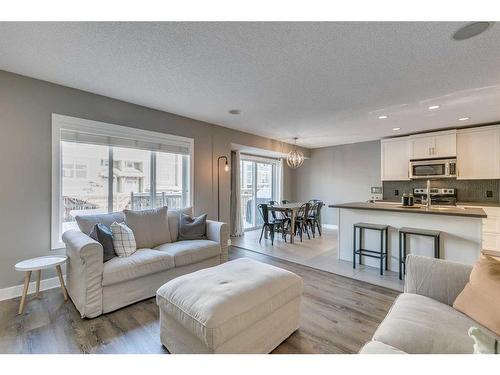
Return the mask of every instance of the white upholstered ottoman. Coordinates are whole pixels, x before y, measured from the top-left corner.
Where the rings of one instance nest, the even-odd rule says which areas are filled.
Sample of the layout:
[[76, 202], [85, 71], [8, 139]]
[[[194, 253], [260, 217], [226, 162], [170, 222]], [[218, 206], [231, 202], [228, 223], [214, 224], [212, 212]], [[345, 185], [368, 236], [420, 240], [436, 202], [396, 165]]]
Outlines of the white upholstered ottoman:
[[181, 276], [164, 284], [157, 292], [157, 301], [160, 311], [160, 338], [163, 345], [172, 353], [269, 353], [299, 327], [300, 313], [300, 304], [302, 292], [302, 279], [294, 273], [246, 258], [241, 258], [224, 264]]

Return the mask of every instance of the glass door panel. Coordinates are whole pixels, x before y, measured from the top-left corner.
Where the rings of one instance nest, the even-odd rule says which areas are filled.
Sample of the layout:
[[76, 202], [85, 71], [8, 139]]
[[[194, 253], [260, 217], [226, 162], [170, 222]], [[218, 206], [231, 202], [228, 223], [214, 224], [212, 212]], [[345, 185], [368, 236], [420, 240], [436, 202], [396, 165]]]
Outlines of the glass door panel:
[[244, 229], [247, 229], [255, 227], [255, 207], [254, 200], [255, 202], [254, 187], [254, 174], [253, 167], [254, 163], [252, 161], [242, 160], [241, 165], [240, 187], [241, 197], [240, 199], [241, 203], [241, 212], [243, 216]]
[[[256, 165], [256, 205], [263, 204], [268, 204], [273, 198], [273, 166], [270, 164], [257, 162]], [[257, 211], [256, 222], [256, 226], [261, 226], [263, 223], [262, 217], [258, 212], [258, 210], [256, 206]]]
[[262, 227], [263, 220], [258, 210], [258, 205], [263, 203], [267, 204], [272, 200], [276, 200], [276, 165], [271, 162], [269, 163], [245, 159], [241, 161], [241, 177], [240, 181], [241, 199], [241, 210], [243, 217], [244, 229], [249, 230]]

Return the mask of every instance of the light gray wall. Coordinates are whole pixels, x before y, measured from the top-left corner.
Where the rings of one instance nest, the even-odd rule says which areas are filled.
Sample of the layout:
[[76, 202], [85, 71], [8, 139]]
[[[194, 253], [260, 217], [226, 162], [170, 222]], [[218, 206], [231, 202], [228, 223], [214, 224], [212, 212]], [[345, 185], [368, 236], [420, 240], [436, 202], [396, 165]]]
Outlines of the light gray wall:
[[[51, 115], [54, 113], [194, 138], [194, 206], [196, 214], [207, 212], [210, 218], [217, 218], [216, 158], [221, 155], [230, 156], [231, 143], [239, 144], [281, 152], [288, 152], [292, 146], [280, 142], [156, 110], [34, 79], [0, 71], [0, 158], [2, 167], [0, 173], [0, 289], [23, 283], [23, 276], [13, 269], [14, 264], [23, 259], [50, 254], [51, 194]], [[230, 175], [221, 169], [221, 220], [229, 221]], [[291, 174], [288, 170], [285, 174], [285, 186], [290, 186]], [[48, 272], [43, 278], [54, 276]], [[308, 156], [309, 150], [303, 150]], [[287, 194], [293, 193], [288, 189]]]
[[[294, 199], [298, 201], [307, 201], [311, 199], [322, 199], [326, 205], [336, 203], [355, 201], [364, 201], [370, 198], [370, 186], [381, 186], [380, 173], [380, 141], [373, 141], [321, 148], [311, 150], [310, 159], [306, 160], [302, 166], [293, 172], [294, 188]], [[323, 224], [337, 224], [337, 210], [325, 207], [322, 212]]]

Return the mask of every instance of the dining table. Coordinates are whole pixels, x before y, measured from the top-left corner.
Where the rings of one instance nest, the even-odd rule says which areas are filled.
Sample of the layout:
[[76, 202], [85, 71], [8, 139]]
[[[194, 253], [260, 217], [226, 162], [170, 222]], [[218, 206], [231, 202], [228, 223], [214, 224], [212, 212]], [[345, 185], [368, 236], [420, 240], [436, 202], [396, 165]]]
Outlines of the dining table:
[[[292, 202], [292, 203], [269, 205], [267, 207], [269, 211], [288, 213], [291, 222], [290, 229], [290, 243], [294, 243], [295, 224], [295, 220], [297, 213], [301, 206], [302, 206], [307, 202]], [[266, 232], [266, 239], [267, 237], [267, 230]]]

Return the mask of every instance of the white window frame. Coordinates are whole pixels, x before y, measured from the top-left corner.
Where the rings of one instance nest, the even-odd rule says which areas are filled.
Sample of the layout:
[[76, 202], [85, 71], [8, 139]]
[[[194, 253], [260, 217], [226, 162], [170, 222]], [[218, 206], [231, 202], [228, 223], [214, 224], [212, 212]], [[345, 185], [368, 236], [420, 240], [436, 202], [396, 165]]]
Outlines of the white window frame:
[[120, 137], [127, 138], [134, 140], [153, 142], [171, 145], [183, 145], [189, 148], [190, 163], [189, 168], [189, 198], [190, 206], [194, 206], [194, 139], [180, 136], [140, 129], [119, 125], [90, 120], [83, 119], [52, 113], [52, 178], [51, 211], [51, 250], [63, 249], [65, 246], [61, 239], [62, 225], [61, 220], [63, 213], [62, 194], [62, 180], [61, 129], [85, 132], [92, 132], [96, 134], [107, 136], [116, 136], [118, 133]]

